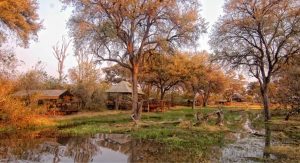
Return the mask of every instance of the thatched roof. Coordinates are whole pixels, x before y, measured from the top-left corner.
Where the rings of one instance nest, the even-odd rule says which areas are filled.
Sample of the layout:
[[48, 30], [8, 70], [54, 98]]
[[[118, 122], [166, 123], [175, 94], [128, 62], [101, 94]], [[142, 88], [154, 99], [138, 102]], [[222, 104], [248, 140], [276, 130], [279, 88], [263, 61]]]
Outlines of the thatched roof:
[[[115, 85], [113, 85], [105, 92], [110, 93], [132, 93], [132, 87], [130, 83], [125, 81], [121, 81], [121, 82]], [[138, 94], [144, 94], [140, 88], [138, 88]]]
[[13, 94], [12, 96], [18, 97], [22, 97], [31, 96], [37, 94], [35, 95], [39, 95], [39, 99], [57, 99], [62, 95], [66, 93], [68, 93], [68, 91], [66, 90], [21, 90], [23, 91], [19, 91]]

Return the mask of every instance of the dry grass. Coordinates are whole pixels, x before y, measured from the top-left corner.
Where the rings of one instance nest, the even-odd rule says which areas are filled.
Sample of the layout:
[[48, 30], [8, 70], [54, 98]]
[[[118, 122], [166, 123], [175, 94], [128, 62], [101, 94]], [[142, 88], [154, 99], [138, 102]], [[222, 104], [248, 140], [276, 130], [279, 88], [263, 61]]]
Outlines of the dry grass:
[[98, 112], [80, 112], [76, 114], [68, 115], [60, 115], [51, 117], [51, 119], [56, 120], [68, 120], [76, 118], [88, 118], [97, 116], [101, 116], [114, 115], [124, 113], [130, 113], [130, 111], [122, 111], [110, 110], [106, 110], [108, 111]]
[[230, 102], [230, 104], [228, 105], [209, 105], [208, 107], [216, 108], [220, 107], [224, 108], [237, 109], [244, 109], [249, 110], [247, 109], [256, 110], [262, 109], [262, 105], [259, 103], [242, 102]]
[[297, 147], [293, 146], [283, 145], [285, 146], [273, 146], [266, 149], [265, 152], [279, 156], [291, 159], [298, 159], [296, 160], [300, 159], [300, 148], [298, 145]]
[[271, 123], [275, 125], [284, 125], [291, 126], [289, 125], [296, 126], [300, 126], [300, 121], [296, 119], [291, 118], [291, 119], [287, 121], [282, 118], [281, 119], [277, 119], [271, 120]]

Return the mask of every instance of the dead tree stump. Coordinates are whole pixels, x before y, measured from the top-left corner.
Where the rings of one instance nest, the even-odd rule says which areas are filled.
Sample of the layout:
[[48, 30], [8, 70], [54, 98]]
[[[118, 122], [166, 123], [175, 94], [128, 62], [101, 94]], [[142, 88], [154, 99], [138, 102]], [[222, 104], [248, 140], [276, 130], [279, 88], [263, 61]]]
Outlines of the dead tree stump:
[[193, 125], [196, 126], [197, 126], [201, 124], [202, 122], [201, 113], [199, 112], [197, 112], [195, 116], [196, 116], [196, 124]]
[[218, 111], [214, 113], [218, 116], [217, 117], [216, 125], [223, 126], [224, 125], [223, 120], [224, 122], [224, 115], [222, 110], [218, 110]]

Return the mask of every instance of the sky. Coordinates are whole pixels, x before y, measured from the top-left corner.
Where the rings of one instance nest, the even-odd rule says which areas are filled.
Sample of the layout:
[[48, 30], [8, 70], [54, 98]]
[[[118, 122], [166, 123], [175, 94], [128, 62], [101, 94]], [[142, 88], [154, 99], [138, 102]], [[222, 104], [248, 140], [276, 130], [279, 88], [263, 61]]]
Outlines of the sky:
[[[43, 25], [43, 29], [38, 33], [38, 41], [31, 41], [29, 48], [24, 49], [20, 47], [16, 47], [16, 52], [18, 59], [22, 60], [23, 64], [19, 68], [20, 72], [24, 72], [30, 69], [39, 61], [43, 62], [44, 69], [49, 75], [57, 77], [58, 76], [57, 69], [57, 61], [53, 55], [53, 52], [52, 48], [57, 42], [62, 40], [62, 36], [68, 39], [68, 34], [67, 23], [72, 11], [70, 7], [62, 11], [62, 4], [57, 0], [38, 0], [39, 6], [38, 13]], [[224, 0], [202, 0], [201, 3], [202, 3], [201, 14], [209, 24], [208, 25], [208, 33], [201, 36], [199, 42], [199, 46], [196, 50], [210, 50], [208, 43], [208, 38], [210, 30], [213, 24], [217, 21], [218, 17], [222, 14], [222, 7], [224, 3]], [[66, 74], [68, 69], [74, 67], [76, 64], [75, 58], [73, 56], [74, 54], [72, 46], [70, 46], [68, 51], [69, 55], [65, 62], [65, 68], [64, 70]]]

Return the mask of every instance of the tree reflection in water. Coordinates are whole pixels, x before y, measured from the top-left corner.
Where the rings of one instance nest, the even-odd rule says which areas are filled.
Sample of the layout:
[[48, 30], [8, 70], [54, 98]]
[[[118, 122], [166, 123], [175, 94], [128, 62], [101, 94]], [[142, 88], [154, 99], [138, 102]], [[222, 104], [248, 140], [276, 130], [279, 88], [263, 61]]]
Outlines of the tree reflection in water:
[[270, 158], [270, 154], [266, 152], [266, 149], [270, 147], [271, 145], [271, 132], [270, 125], [266, 123], [265, 124], [265, 149], [263, 155], [265, 159], [266, 157], [266, 159]]
[[[65, 157], [69, 157], [74, 159], [74, 162], [88, 162], [92, 161], [92, 159], [97, 153], [100, 149], [95, 142], [95, 140], [90, 138], [85, 138], [75, 137], [77, 138], [72, 138], [69, 140], [65, 150], [64, 155]], [[101, 152], [100, 153], [101, 155]]]
[[20, 161], [47, 162], [63, 162], [68, 161], [85, 163], [83, 162], [92, 162], [94, 157], [102, 154], [101, 150], [101, 146], [98, 145], [97, 139], [88, 137], [89, 138], [79, 137], [68, 137], [46, 138], [36, 138], [24, 137], [20, 138], [13, 136], [8, 137], [0, 139], [0, 162], [15, 162]]
[[11, 136], [0, 140], [0, 162], [16, 162], [20, 161], [47, 162], [78, 162], [82, 163], [87, 162], [159, 162], [164, 162], [168, 161], [175, 162], [195, 162], [199, 161], [199, 157], [195, 157], [192, 153], [172, 150], [166, 147], [164, 144], [153, 141], [132, 140], [129, 135], [119, 134], [98, 134], [92, 137], [55, 137], [51, 138], [31, 137], [25, 137]]

